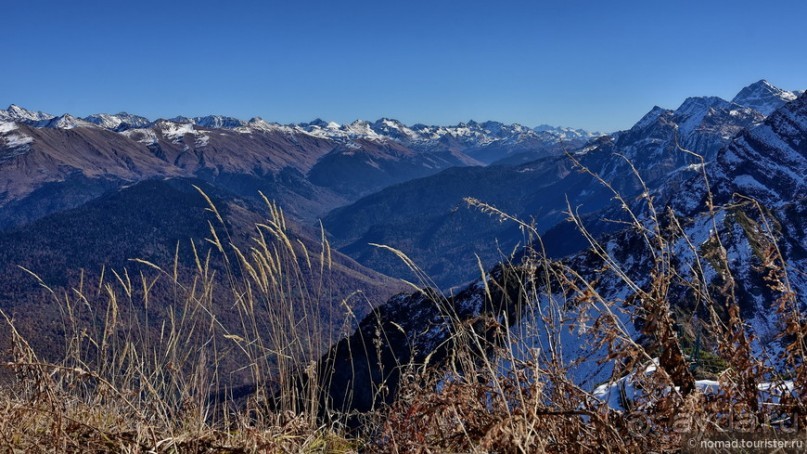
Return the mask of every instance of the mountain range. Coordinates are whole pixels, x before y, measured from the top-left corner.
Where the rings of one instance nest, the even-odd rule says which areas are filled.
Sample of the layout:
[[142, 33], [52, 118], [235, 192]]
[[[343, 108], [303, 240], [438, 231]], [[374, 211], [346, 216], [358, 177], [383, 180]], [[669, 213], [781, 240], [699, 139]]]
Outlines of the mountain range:
[[580, 146], [594, 134], [578, 130], [544, 127], [535, 130], [518, 125], [470, 122], [448, 127], [417, 125], [410, 127], [394, 120], [382, 119], [372, 123], [361, 121], [343, 125], [316, 120], [305, 124], [281, 125], [256, 118], [246, 121], [220, 116], [150, 120], [131, 114], [99, 114], [78, 118], [68, 114], [56, 116], [12, 105], [0, 115], [0, 229], [21, 225], [50, 213], [77, 206], [113, 188], [151, 178], [193, 177], [200, 178], [247, 197], [255, 197], [259, 190], [279, 202], [297, 219], [312, 221], [334, 208], [393, 184], [433, 174], [450, 167], [484, 165], [490, 161], [518, 156], [544, 156]]
[[[369, 244], [390, 244], [408, 254], [443, 289], [477, 276], [476, 255], [490, 267], [525, 239], [516, 226], [498, 220], [463, 202], [468, 196], [478, 199], [527, 222], [534, 219], [540, 233], [549, 235], [549, 252], [557, 257], [574, 252], [584, 245], [572, 226], [563, 222], [567, 217], [567, 202], [578, 213], [593, 218], [595, 233], [602, 233], [616, 225], [597, 221], [613, 196], [593, 174], [609, 184], [629, 201], [648, 188], [655, 189], [662, 185], [672, 188], [698, 173], [701, 162], [713, 163], [719, 150], [730, 143], [737, 134], [764, 121], [766, 115], [746, 105], [765, 101], [765, 105], [783, 105], [796, 95], [791, 92], [767, 89], [771, 84], [763, 80], [743, 89], [732, 102], [716, 97], [694, 97], [686, 99], [676, 110], [654, 107], [631, 128], [595, 138], [566, 156], [548, 156], [526, 163], [508, 167], [454, 168], [435, 175], [393, 186], [332, 211], [324, 219], [325, 226], [334, 236], [334, 243], [360, 262], [390, 275], [412, 277], [405, 265], [388, 259], [388, 254]], [[634, 168], [644, 181], [644, 186], [634, 175]]]
[[[106, 267], [136, 270], [131, 258], [169, 264], [182, 241], [205, 242], [211, 213], [193, 185], [201, 188], [232, 218], [229, 227], [247, 242], [250, 226], [263, 219], [266, 207], [259, 191], [289, 213], [289, 229], [302, 247], [314, 251], [320, 243], [319, 218], [335, 248], [336, 280], [340, 289], [327, 303], [334, 306], [358, 288], [368, 297], [365, 309], [380, 307], [381, 318], [412, 329], [434, 318], [423, 294], [399, 296], [380, 306], [403, 287], [387, 276], [413, 279], [410, 268], [378, 243], [404, 251], [431, 279], [425, 283], [452, 290], [459, 314], [478, 316], [485, 280], [496, 278], [499, 261], [516, 260], [521, 246], [532, 244], [537, 238], [480, 203], [535, 224], [550, 256], [582, 264], [580, 268], [595, 273], [585, 240], [568, 220], [571, 208], [628, 268], [647, 266], [648, 258], [634, 232], [625, 229], [625, 205], [641, 211], [648, 197], [678, 213], [688, 234], [708, 244], [705, 174], [717, 201], [724, 204], [720, 229], [736, 239], [725, 246], [733, 257], [751, 257], [759, 247], [746, 233], [764, 224], [746, 201], [733, 203], [736, 192], [757, 198], [773, 217], [790, 267], [804, 270], [807, 245], [805, 241], [806, 99], [802, 92], [788, 92], [761, 80], [743, 89], [732, 101], [710, 96], [688, 98], [676, 109], [653, 108], [630, 129], [606, 134], [543, 126], [535, 128], [491, 122], [470, 122], [452, 126], [405, 125], [390, 119], [341, 125], [320, 121], [291, 125], [216, 116], [151, 120], [135, 115], [52, 116], [13, 105], [0, 113], [0, 306], [27, 324], [41, 346], [58, 337], [58, 309], [44, 299], [38, 282], [17, 266], [22, 265], [60, 289], [99, 274]], [[743, 309], [764, 333], [767, 298], [759, 271], [738, 260]], [[580, 372], [580, 383], [599, 380], [608, 372], [590, 369]], [[181, 247], [183, 266], [193, 267], [187, 247]], [[804, 296], [807, 282], [797, 276], [792, 283]], [[467, 197], [481, 202], [469, 207]], [[431, 332], [429, 343], [442, 336]], [[623, 197], [614, 205], [614, 191]], [[367, 320], [362, 329], [376, 329]]]

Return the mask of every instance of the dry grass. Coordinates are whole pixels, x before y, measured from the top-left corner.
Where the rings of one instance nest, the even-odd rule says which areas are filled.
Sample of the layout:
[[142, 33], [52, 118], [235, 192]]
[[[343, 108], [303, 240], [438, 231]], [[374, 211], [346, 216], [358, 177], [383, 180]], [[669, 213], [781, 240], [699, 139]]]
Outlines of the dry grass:
[[[178, 251], [173, 264], [164, 267], [144, 260], [134, 260], [152, 271], [134, 276], [106, 269], [97, 285], [80, 284], [66, 293], [50, 288], [44, 281], [39, 283], [63, 309], [66, 353], [60, 363], [43, 362], [14, 327], [14, 321], [4, 312], [5, 324], [11, 331], [11, 361], [4, 365], [13, 371], [15, 379], [4, 387], [0, 396], [0, 444], [12, 451], [135, 452], [257, 452], [261, 451], [352, 452], [356, 444], [338, 429], [319, 423], [319, 400], [297, 395], [302, 392], [314, 396], [315, 389], [301, 389], [289, 378], [306, 368], [354, 322], [349, 302], [343, 302], [345, 326], [340, 326], [319, 304], [329, 298], [329, 271], [332, 266], [330, 247], [324, 237], [318, 254], [314, 257], [304, 244], [290, 240], [283, 213], [276, 205], [267, 202], [269, 215], [266, 221], [257, 225], [250, 245], [240, 247], [229, 237], [224, 220], [208, 197], [210, 209], [218, 223], [210, 223], [210, 253], [193, 244], [195, 268], [191, 276], [181, 275]], [[221, 268], [211, 265], [216, 252], [225, 264], [225, 289], [219, 287]], [[154, 300], [155, 287], [170, 287], [172, 297]], [[240, 382], [254, 384], [247, 396], [237, 396]]]

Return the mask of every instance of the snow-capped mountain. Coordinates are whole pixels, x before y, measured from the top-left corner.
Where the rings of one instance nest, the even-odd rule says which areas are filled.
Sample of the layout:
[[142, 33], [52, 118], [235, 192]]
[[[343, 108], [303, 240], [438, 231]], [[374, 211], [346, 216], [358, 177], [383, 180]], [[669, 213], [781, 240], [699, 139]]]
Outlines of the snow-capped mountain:
[[40, 111], [34, 112], [13, 104], [12, 104], [5, 110], [0, 110], [0, 121], [14, 121], [29, 124], [34, 124], [54, 118], [54, 116]]
[[149, 126], [152, 122], [148, 119], [141, 116], [129, 114], [125, 112], [121, 112], [113, 115], [101, 113], [99, 114], [95, 114], [82, 118], [84, 120], [110, 130], [124, 130], [134, 128], [143, 128]]
[[744, 88], [736, 95], [732, 102], [743, 106], [750, 107], [766, 115], [770, 115], [774, 111], [786, 103], [795, 100], [800, 92], [793, 92], [784, 90], [774, 86], [767, 81], [763, 79]]
[[96, 126], [122, 134], [144, 144], [154, 143], [159, 131], [166, 131], [173, 141], [181, 142], [185, 130], [203, 138], [194, 145], [200, 147], [208, 145], [208, 134], [194, 131], [217, 130], [226, 135], [230, 131], [245, 135], [254, 134], [278, 133], [293, 137], [307, 137], [327, 140], [338, 146], [356, 150], [366, 146], [394, 148], [402, 146], [416, 152], [430, 154], [437, 153], [457, 155], [458, 161], [467, 164], [488, 164], [494, 162], [511, 165], [578, 148], [599, 134], [568, 128], [559, 128], [543, 125], [534, 129], [517, 124], [507, 124], [491, 121], [481, 123], [473, 121], [450, 126], [408, 125], [390, 118], [383, 118], [373, 122], [358, 120], [348, 124], [340, 124], [319, 119], [306, 123], [282, 124], [266, 121], [258, 117], [245, 121], [237, 118], [219, 115], [191, 117], [180, 116], [152, 121], [144, 117], [123, 112], [116, 114], [97, 113], [80, 119], [67, 114], [58, 117], [40, 112], [34, 112], [12, 104], [7, 110], [0, 110], [0, 121], [15, 121], [37, 127], [65, 129]]
[[[540, 232], [553, 238], [548, 247], [552, 253], [563, 254], [576, 251], [580, 244], [569, 240], [576, 236], [563, 222], [568, 199], [583, 214], [591, 217], [590, 228], [598, 234], [613, 230], [618, 224], [603, 222], [601, 218], [620, 219], [625, 214], [617, 209], [604, 216], [600, 210], [607, 209], [612, 195], [600, 182], [588, 175], [575, 171], [566, 157], [546, 158], [504, 168], [459, 168], [420, 180], [397, 185], [329, 213], [323, 220], [333, 236], [333, 243], [362, 263], [392, 276], [409, 277], [408, 270], [400, 264], [386, 259], [383, 253], [367, 243], [383, 243], [404, 249], [441, 287], [448, 288], [473, 277], [473, 264], [465, 261], [479, 256], [485, 263], [498, 258], [498, 249], [485, 239], [496, 238], [505, 249], [522, 240], [521, 232], [511, 226], [468, 212], [462, 198], [471, 196], [491, 204], [520, 219], [536, 219]], [[701, 174], [699, 154], [709, 166], [715, 159], [719, 150], [728, 145], [737, 134], [764, 121], [766, 116], [753, 109], [715, 97], [690, 97], [676, 109], [653, 108], [630, 129], [590, 140], [573, 154], [580, 164], [601, 177], [630, 202], [645, 190], [633, 173], [635, 168], [649, 189], [666, 188], [660, 199], [666, 201], [674, 198], [680, 202], [690, 200], [680, 195], [691, 178]], [[691, 187], [687, 191], [695, 192], [699, 188]]]
[[731, 182], [730, 186], [724, 186], [718, 189], [727, 197], [734, 191], [756, 198], [766, 206], [771, 208], [789, 201], [807, 198], [807, 95], [802, 95], [797, 99], [788, 103], [769, 115], [764, 123], [743, 132], [718, 156], [716, 174], [722, 180]]
[[448, 126], [439, 126], [419, 124], [409, 126], [397, 120], [385, 118], [372, 122], [360, 120], [344, 125], [319, 119], [295, 126], [312, 135], [346, 143], [359, 139], [378, 142], [393, 141], [419, 151], [461, 151], [471, 157], [487, 164], [521, 152], [532, 151], [538, 157], [558, 151], [557, 146], [562, 144], [571, 149], [577, 148], [590, 139], [600, 135], [570, 128], [555, 128], [547, 127], [538, 131], [519, 124], [506, 124], [492, 121], [482, 122], [470, 121]]
[[373, 125], [376, 133], [392, 137], [405, 144], [425, 150], [442, 148], [457, 149], [486, 164], [494, 162], [525, 160], [524, 155], [530, 160], [579, 148], [589, 140], [600, 134], [566, 128], [534, 129], [518, 124], [508, 124], [492, 121], [481, 122], [471, 121], [458, 124], [454, 126], [428, 126], [419, 124], [411, 127], [401, 127], [399, 123], [388, 120], [380, 120]]
[[75, 117], [69, 114], [65, 114], [60, 116], [52, 118], [52, 119], [40, 122], [37, 126], [42, 128], [73, 129], [79, 127], [95, 127], [93, 123]]
[[[273, 193], [279, 198], [293, 197], [289, 213], [307, 218], [324, 215], [325, 211], [388, 186], [437, 173], [449, 167], [483, 165], [508, 157], [531, 160], [582, 145], [552, 133], [534, 131], [528, 127], [491, 122], [479, 123], [473, 121], [452, 126], [408, 126], [398, 121], [386, 118], [373, 122], [359, 120], [345, 125], [317, 120], [307, 123], [283, 125], [256, 117], [248, 121], [217, 115], [151, 120], [124, 112], [116, 114], [94, 114], [81, 119], [66, 113], [58, 117], [13, 105], [0, 112], [0, 159], [3, 165], [15, 168], [0, 173], [0, 208], [36, 194], [43, 185], [62, 184], [73, 175], [84, 175], [94, 179], [127, 181], [182, 174], [212, 178], [227, 178], [242, 191]], [[37, 206], [58, 210], [84, 201], [83, 197], [61, 197], [58, 192], [50, 196], [50, 202], [37, 201]], [[37, 209], [19, 217], [8, 212], [4, 219], [9, 226], [49, 212]], [[272, 189], [255, 187], [255, 182], [234, 182], [247, 176], [262, 181], [271, 180]], [[71, 132], [65, 135], [45, 134], [45, 130]], [[293, 177], [277, 180], [283, 172], [295, 173]], [[29, 170], [36, 162], [40, 169], [31, 175]], [[154, 158], [164, 161], [162, 166], [154, 166]], [[109, 185], [104, 183], [97, 187], [107, 189]]]
[[543, 124], [533, 128], [533, 130], [540, 133], [547, 133], [553, 136], [557, 137], [558, 141], [565, 140], [574, 140], [578, 139], [586, 140], [590, 140], [605, 134], [598, 132], [592, 132], [581, 129], [577, 129], [568, 127], [560, 127]]
[[209, 116], [195, 117], [189, 120], [195, 125], [212, 129], [232, 129], [245, 126], [247, 122], [236, 118], [218, 115], [207, 115]]
[[[678, 169], [683, 169], [699, 163], [699, 159], [683, 150], [699, 154], [707, 161], [713, 161], [718, 150], [727, 145], [736, 134], [763, 121], [765, 117], [755, 110], [715, 97], [689, 97], [675, 110], [654, 107], [630, 129], [612, 135], [610, 140], [595, 142], [585, 149], [585, 154], [593, 157], [584, 156], [581, 161], [608, 181], [617, 182], [631, 172], [627, 162], [631, 162], [650, 186], [655, 187], [660, 182], [668, 179]], [[627, 159], [612, 160], [608, 157], [617, 152]], [[601, 158], [594, 160], [594, 154], [599, 154]], [[603, 160], [601, 164], [593, 162]]]

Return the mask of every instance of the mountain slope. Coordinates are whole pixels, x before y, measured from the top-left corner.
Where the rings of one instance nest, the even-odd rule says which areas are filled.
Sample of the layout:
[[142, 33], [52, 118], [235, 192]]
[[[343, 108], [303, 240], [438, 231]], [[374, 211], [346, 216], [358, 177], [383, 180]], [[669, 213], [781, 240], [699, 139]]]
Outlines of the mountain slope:
[[784, 90], [774, 86], [766, 80], [761, 80], [742, 89], [732, 101], [737, 104], [752, 108], [766, 115], [769, 115], [785, 104], [797, 98], [797, 93]]
[[[807, 97], [803, 96], [785, 105], [770, 115], [764, 123], [755, 128], [745, 131], [736, 138], [719, 157], [717, 161], [717, 170], [719, 178], [732, 182], [732, 190], [754, 197], [767, 206], [772, 207], [784, 201], [807, 197], [807, 183], [804, 178], [807, 173]], [[717, 187], [726, 196], [726, 188]]]
[[[59, 295], [79, 287], [94, 288], [104, 272], [107, 281], [117, 286], [115, 272], [125, 281], [132, 280], [136, 291], [141, 275], [154, 280], [150, 294], [151, 308], [145, 311], [153, 322], [147, 329], [157, 330], [166, 319], [165, 309], [176, 302], [175, 290], [168, 279], [147, 266], [130, 259], [142, 259], [171, 271], [174, 265], [180, 278], [192, 277], [196, 264], [194, 246], [203, 261], [210, 250], [209, 266], [214, 283], [217, 319], [234, 330], [240, 323], [232, 309], [232, 295], [228, 275], [241, 280], [240, 267], [226, 265], [221, 255], [205, 240], [211, 237], [209, 221], [217, 226], [218, 234], [248, 251], [256, 234], [255, 225], [266, 221], [257, 208], [227, 192], [199, 180], [169, 179], [165, 180], [147, 180], [106, 194], [76, 208], [47, 216], [19, 229], [0, 234], [0, 308], [15, 318], [16, 325], [40, 351], [58, 356], [59, 337], [63, 332], [63, 309], [25, 269], [35, 274]], [[315, 288], [322, 277], [329, 292], [321, 296], [319, 312], [322, 326], [338, 331], [346, 319], [345, 303], [360, 316], [401, 289], [401, 284], [359, 265], [335, 251], [330, 255], [332, 266], [321, 276], [316, 272], [288, 277], [290, 284]], [[320, 233], [295, 224], [290, 219], [286, 223], [289, 239], [296, 247], [301, 266], [305, 263], [303, 249], [315, 257], [321, 253]], [[228, 238], [209, 209], [208, 203], [193, 186], [202, 187], [227, 222]], [[228, 258], [232, 264], [238, 262], [234, 255]], [[275, 240], [268, 236], [270, 248]]]
[[[616, 382], [645, 371], [643, 362], [619, 363], [640, 349], [652, 357], [652, 370], [663, 369], [668, 381], [684, 380], [704, 353], [695, 354], [700, 349], [728, 363], [718, 366], [720, 381], [710, 381], [716, 389], [741, 391], [746, 372], [741, 367], [745, 353], [770, 371], [767, 375], [756, 369], [750, 372], [780, 385], [799, 365], [783, 360], [790, 338], [778, 335], [790, 329], [804, 330], [807, 307], [807, 279], [801, 271], [807, 269], [805, 181], [799, 177], [807, 149], [807, 94], [773, 112], [763, 123], [740, 134], [718, 153], [716, 163], [708, 168], [709, 178], [722, 205], [710, 207], [705, 203], [704, 190], [679, 195], [700, 200], [700, 205], [673, 219], [664, 214], [652, 220], [646, 207], [637, 214], [646, 229], [629, 228], [600, 238], [596, 246], [551, 264], [527, 251], [519, 260], [494, 267], [486, 275], [447, 299], [429, 290], [394, 298], [363, 320], [354, 334], [338, 343], [319, 362], [318, 376], [324, 389], [322, 398], [336, 403], [336, 407], [366, 411], [381, 402], [393, 402], [402, 379], [400, 364], [451, 370], [452, 349], [469, 336], [479, 345], [497, 345], [496, 329], [509, 330], [499, 350], [499, 374], [517, 366], [520, 359], [537, 368], [560, 368], [573, 384], [591, 392], [603, 382]], [[675, 360], [659, 339], [665, 322], [678, 331], [667, 333], [677, 349], [687, 345], [695, 350]], [[773, 186], [771, 191], [760, 191], [761, 182], [749, 185], [746, 176], [763, 174], [770, 167], [776, 176], [787, 176], [780, 185], [776, 179], [765, 180]], [[704, 321], [714, 318], [732, 340], [724, 345], [708, 337], [717, 335]], [[766, 208], [733, 193], [749, 190], [760, 197]], [[635, 396], [622, 393], [619, 408]], [[661, 317], [653, 311], [657, 301], [663, 301]], [[755, 393], [764, 389], [763, 383], [750, 382]], [[778, 405], [777, 395], [758, 397]], [[670, 385], [661, 385], [662, 394], [669, 395]], [[377, 341], [378, 333], [390, 333], [387, 339]], [[675, 371], [675, 364], [685, 364], [686, 371]], [[383, 383], [387, 393], [373, 392]], [[782, 257], [772, 251], [781, 246]], [[687, 393], [682, 385], [675, 392]]]
[[[607, 207], [613, 194], [591, 175], [579, 172], [579, 168], [585, 168], [597, 175], [630, 200], [644, 191], [641, 181], [633, 175], [636, 170], [650, 190], [669, 183], [672, 175], [676, 181], [684, 181], [697, 171], [700, 159], [684, 150], [692, 150], [702, 155], [706, 161], [714, 160], [718, 150], [730, 142], [737, 133], [762, 121], [765, 116], [753, 110], [715, 97], [697, 97], [686, 99], [677, 110], [669, 110], [655, 107], [630, 129], [595, 139], [568, 157], [550, 157], [512, 167], [457, 168], [426, 178], [395, 186], [334, 211], [324, 218], [325, 225], [334, 238], [334, 244], [361, 263], [393, 276], [411, 277], [405, 266], [389, 254], [368, 243], [384, 244], [403, 250], [443, 288], [457, 285], [474, 277], [474, 265], [478, 255], [485, 264], [493, 264], [517, 244], [525, 240], [524, 235], [511, 224], [504, 224], [465, 205], [462, 198], [473, 197], [527, 221], [536, 218], [539, 231], [543, 234], [566, 218], [567, 198], [580, 215], [592, 214]], [[567, 254], [582, 246], [576, 233], [566, 227], [549, 243], [550, 252]]]
[[319, 160], [308, 173], [309, 180], [316, 185], [328, 188], [353, 200], [361, 196], [370, 194], [391, 185], [436, 173], [443, 169], [460, 166], [479, 165], [480, 163], [461, 154], [439, 151], [424, 153], [418, 153], [395, 142], [376, 142], [364, 140], [358, 140], [345, 145], [340, 145]]

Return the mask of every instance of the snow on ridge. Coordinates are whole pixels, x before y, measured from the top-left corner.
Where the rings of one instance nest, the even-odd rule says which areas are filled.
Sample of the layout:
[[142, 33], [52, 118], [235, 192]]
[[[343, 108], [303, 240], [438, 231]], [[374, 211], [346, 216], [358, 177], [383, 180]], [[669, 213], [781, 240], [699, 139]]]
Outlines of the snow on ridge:
[[137, 128], [133, 129], [129, 129], [120, 133], [140, 143], [148, 145], [156, 143], [158, 141], [157, 137], [155, 133], [152, 129], [146, 128]]
[[113, 115], [103, 114], [95, 114], [85, 117], [84, 120], [92, 123], [107, 129], [114, 129], [118, 127], [123, 121], [118, 117]]
[[259, 117], [254, 117], [242, 126], [233, 128], [234, 131], [244, 134], [250, 134], [255, 131], [270, 132], [280, 132], [288, 134], [291, 134], [299, 132], [306, 132], [296, 126], [277, 124], [279, 123], [268, 122]]
[[654, 106], [651, 110], [642, 117], [631, 129], [637, 129], [635, 130], [643, 129], [649, 126], [657, 121], [663, 114], [673, 112], [669, 110], [662, 108], [658, 106]]
[[17, 123], [10, 121], [8, 122], [0, 122], [0, 139], [4, 142], [7, 147], [12, 148], [20, 147], [28, 144], [34, 141], [33, 137], [27, 136], [18, 131]]
[[162, 121], [159, 125], [161, 131], [166, 138], [175, 140], [180, 138], [187, 134], [195, 134], [194, 125], [191, 123], [179, 123], [171, 121]]
[[209, 141], [209, 135], [200, 134], [196, 136], [196, 138], [194, 144], [197, 147], [204, 147], [208, 145]]
[[[66, 114], [58, 117], [40, 112], [33, 112], [13, 104], [7, 110], [0, 110], [0, 121], [19, 121], [37, 127], [47, 127], [65, 129], [94, 126], [121, 133], [128, 130], [149, 128], [160, 132], [170, 140], [177, 140], [185, 134], [200, 134], [194, 126], [209, 129], [224, 129], [244, 134], [248, 134], [257, 131], [291, 134], [302, 134], [344, 143], [361, 139], [377, 142], [392, 141], [408, 145], [427, 148], [439, 141], [446, 139], [459, 141], [470, 147], [482, 147], [494, 144], [518, 144], [528, 140], [553, 141], [557, 142], [592, 138], [600, 135], [579, 129], [542, 125], [533, 129], [516, 123], [509, 125], [493, 121], [480, 123], [473, 121], [446, 126], [407, 125], [397, 120], [384, 117], [374, 122], [359, 120], [343, 125], [318, 119], [311, 122], [285, 125], [265, 121], [257, 117], [247, 121], [220, 115], [213, 115], [194, 117], [177, 117], [152, 121], [147, 118], [122, 112], [116, 114], [98, 113], [79, 118]], [[143, 139], [144, 131], [131, 134], [149, 142], [151, 137]]]
[[729, 111], [733, 108], [733, 104], [718, 97], [690, 97], [685, 100], [679, 108], [674, 111], [681, 134], [685, 139], [704, 123], [704, 119], [712, 112], [719, 109]]
[[73, 129], [77, 127], [93, 127], [97, 125], [77, 118], [69, 114], [65, 114], [54, 118], [41, 125], [42, 127], [60, 129], [66, 130]]
[[17, 126], [15, 122], [0, 122], [0, 134], [4, 134], [17, 129]]
[[20, 132], [13, 132], [18, 130], [18, 125], [14, 122], [0, 122], [0, 140], [4, 141], [6, 147], [13, 148], [29, 144], [33, 142], [33, 138], [25, 135]]
[[169, 120], [163, 121], [158, 122], [158, 127], [162, 133], [163, 137], [169, 140], [176, 145], [184, 143], [186, 149], [190, 148], [188, 144], [184, 142], [184, 136], [189, 135], [194, 136], [193, 143], [194, 147], [204, 147], [208, 145], [210, 138], [206, 131], [197, 129], [196, 130], [194, 121], [189, 121], [177, 122]]
[[33, 138], [29, 136], [13, 134], [4, 137], [7, 146], [11, 148], [27, 145], [33, 142]]
[[110, 130], [115, 130], [125, 125], [127, 129], [138, 128], [143, 128], [148, 126], [152, 123], [150, 120], [144, 117], [123, 112], [115, 114], [99, 113], [93, 114], [83, 118], [83, 120], [97, 125]]
[[54, 115], [49, 114], [39, 111], [34, 112], [14, 104], [12, 104], [5, 110], [0, 110], [0, 119], [24, 122], [25, 123], [32, 123], [49, 120], [54, 118]]
[[604, 133], [593, 131], [588, 131], [583, 129], [543, 124], [531, 129], [534, 131], [540, 133], [548, 133], [558, 137], [562, 140], [585, 139], [591, 139], [603, 136]]
[[196, 125], [213, 129], [233, 129], [243, 127], [247, 125], [247, 122], [233, 117], [218, 115], [207, 115], [209, 116], [196, 117], [192, 118], [191, 122]]
[[780, 107], [785, 104], [796, 99], [798, 96], [797, 92], [786, 91], [775, 86], [763, 79], [742, 89], [734, 98], [732, 102], [745, 106], [750, 107], [762, 113], [767, 116], [771, 114]]

